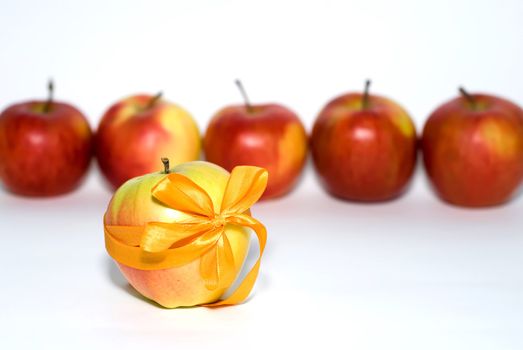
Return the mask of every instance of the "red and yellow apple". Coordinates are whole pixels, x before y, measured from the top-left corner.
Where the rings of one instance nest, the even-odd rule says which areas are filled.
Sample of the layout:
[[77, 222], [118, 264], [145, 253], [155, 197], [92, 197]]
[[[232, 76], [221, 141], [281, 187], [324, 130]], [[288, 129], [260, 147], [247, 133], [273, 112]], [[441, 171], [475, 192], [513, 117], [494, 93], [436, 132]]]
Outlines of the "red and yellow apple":
[[[167, 308], [196, 305], [213, 302], [221, 297], [227, 288], [223, 289], [208, 290], [200, 274], [200, 258], [181, 266], [158, 270], [141, 270], [118, 263], [120, 270], [132, 286], [141, 294]], [[105, 225], [120, 225], [141, 226], [149, 222], [172, 222], [185, 218], [186, 214], [163, 205], [152, 197], [151, 190], [166, 174], [166, 172], [157, 172], [131, 179], [122, 185], [115, 193], [108, 206], [104, 221]], [[196, 161], [180, 164], [169, 171], [184, 175], [201, 187], [209, 194], [215, 208], [220, 208], [229, 176], [228, 172], [217, 165], [202, 161]], [[231, 246], [235, 263], [235, 274], [238, 275], [248, 252], [249, 242], [249, 231], [245, 228], [235, 225], [227, 225], [225, 230]]]
[[360, 201], [379, 201], [391, 199], [402, 193], [406, 187], [415, 167], [417, 142], [415, 126], [407, 112], [395, 102], [384, 97], [368, 94], [369, 81], [363, 93], [351, 93], [340, 96], [329, 102], [320, 113], [314, 125], [311, 138], [311, 147], [314, 164], [321, 181], [326, 190], [335, 196], [345, 199]]
[[102, 172], [115, 189], [126, 181], [134, 177], [160, 170], [162, 165], [157, 163], [161, 156], [169, 158], [172, 164], [176, 164], [199, 159], [201, 144], [199, 130], [193, 118], [186, 110], [179, 106], [161, 99], [161, 93], [155, 96], [145, 95], [137, 95], [129, 97], [111, 106], [103, 116], [96, 134], [96, 154], [99, 165]]
[[78, 186], [86, 173], [92, 157], [92, 133], [86, 118], [78, 109], [71, 105], [53, 100], [53, 85], [50, 81], [49, 88], [50, 95], [47, 101], [30, 101], [16, 104], [9, 107], [0, 114], [0, 177], [6, 189], [17, 194], [29, 196], [51, 196], [70, 192]]
[[523, 180], [523, 110], [515, 104], [502, 98], [484, 94], [468, 94], [464, 89], [460, 89], [462, 95], [443, 104], [431, 114], [424, 127], [422, 138], [423, 159], [426, 171], [435, 190], [443, 200], [456, 205], [472, 207], [491, 206], [500, 204], [510, 199]]
[[307, 134], [299, 118], [293, 111], [279, 104], [269, 104], [251, 105], [247, 99], [241, 84], [237, 81], [246, 101], [244, 105], [227, 106], [216, 113], [207, 128], [204, 139], [204, 151], [207, 160], [221, 166], [230, 171], [237, 165], [252, 165], [267, 168], [269, 175], [267, 188], [261, 199], [278, 197], [286, 194], [294, 187], [298, 180], [305, 163], [307, 152]]

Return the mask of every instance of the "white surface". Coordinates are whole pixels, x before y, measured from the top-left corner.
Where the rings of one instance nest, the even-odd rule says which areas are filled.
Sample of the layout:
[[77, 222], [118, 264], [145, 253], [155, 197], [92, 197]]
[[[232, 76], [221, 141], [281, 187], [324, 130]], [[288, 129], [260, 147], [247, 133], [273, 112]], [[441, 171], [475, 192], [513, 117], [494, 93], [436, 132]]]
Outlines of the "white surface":
[[[523, 200], [521, 196], [506, 206], [487, 210], [465, 210], [441, 204], [430, 191], [420, 170], [411, 191], [397, 201], [376, 205], [353, 204], [329, 198], [319, 187], [310, 168], [299, 188], [287, 198], [257, 205], [253, 213], [269, 227], [269, 243], [254, 297], [244, 305], [216, 310], [200, 309], [163, 310], [138, 298], [126, 284], [104, 251], [101, 218], [110, 197], [94, 170], [83, 187], [69, 196], [46, 200], [23, 199], [0, 191], [0, 236], [2, 240], [0, 299], [0, 348], [137, 348], [148, 343], [171, 348], [268, 348], [283, 344], [292, 348], [311, 347], [365, 349], [453, 349], [523, 349], [523, 253]], [[419, 128], [432, 108], [453, 95], [459, 83], [473, 89], [493, 92], [523, 104], [522, 47], [521, 43], [523, 3], [519, 1], [299, 1], [233, 1], [149, 2], [96, 0], [77, 4], [71, 1], [30, 1], [2, 2], [0, 10], [0, 109], [15, 101], [45, 96], [45, 79], [55, 77], [58, 96], [81, 107], [95, 126], [104, 110], [117, 99], [134, 92], [165, 90], [166, 96], [192, 110], [202, 130], [215, 110], [240, 98], [231, 81], [242, 77], [253, 101], [280, 101], [297, 110], [309, 128], [317, 112], [327, 100], [344, 91], [362, 88], [364, 78], [374, 78], [373, 90], [396, 99], [411, 111]]]
[[521, 349], [523, 328], [522, 223], [523, 197], [503, 207], [486, 210], [465, 210], [441, 204], [428, 190], [423, 177], [419, 176], [410, 191], [397, 201], [376, 205], [364, 205], [338, 201], [324, 194], [310, 170], [298, 190], [284, 199], [255, 205], [254, 214], [269, 228], [269, 242], [254, 296], [244, 305], [214, 310], [201, 308], [166, 310], [144, 301], [132, 291], [104, 251], [102, 216], [110, 196], [93, 173], [87, 185], [72, 195], [50, 200], [31, 200], [0, 193], [0, 206], [3, 248], [0, 263], [3, 267], [0, 327], [2, 348], [40, 348], [41, 344], [52, 344], [54, 348], [91, 348], [95, 346], [135, 348], [148, 342], [185, 349], [210, 347], [242, 349], [246, 346], [265, 349], [284, 344], [296, 348], [313, 345], [357, 349]]

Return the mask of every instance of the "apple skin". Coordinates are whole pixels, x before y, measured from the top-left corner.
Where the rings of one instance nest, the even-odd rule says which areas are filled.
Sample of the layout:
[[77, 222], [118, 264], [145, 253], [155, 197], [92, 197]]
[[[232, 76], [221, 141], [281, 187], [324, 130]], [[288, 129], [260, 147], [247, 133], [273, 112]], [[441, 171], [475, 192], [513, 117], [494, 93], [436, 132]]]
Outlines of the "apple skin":
[[[200, 258], [181, 266], [167, 269], [153, 270], [141, 270], [118, 263], [120, 270], [132, 286], [141, 294], [167, 308], [197, 305], [216, 301], [227, 289], [208, 290], [200, 274]], [[167, 222], [183, 218], [185, 214], [167, 207], [155, 200], [151, 194], [151, 188], [167, 174], [158, 172], [130, 179], [116, 191], [108, 206], [104, 221], [105, 225], [127, 225], [140, 226], [151, 221]], [[180, 164], [173, 168], [171, 172], [183, 174], [205, 190], [211, 198], [215, 208], [219, 210], [229, 176], [228, 172], [217, 165], [202, 161], [196, 161]], [[227, 225], [226, 230], [231, 246], [236, 266], [236, 276], [238, 276], [248, 252], [250, 238], [248, 229], [234, 225]]]
[[95, 141], [97, 161], [102, 172], [115, 190], [126, 181], [134, 177], [161, 170], [162, 166], [158, 160], [162, 157], [169, 158], [172, 165], [199, 159], [201, 148], [201, 141], [198, 128], [192, 116], [180, 106], [163, 100], [158, 100], [152, 106], [148, 106], [154, 97], [149, 95], [135, 95], [122, 100], [111, 106], [103, 116], [97, 131]]
[[51, 102], [49, 111], [44, 111], [45, 101], [30, 101], [13, 105], [4, 110], [0, 115], [0, 177], [6, 189], [16, 194], [28, 196], [51, 196], [63, 194], [72, 191], [80, 184], [89, 167], [92, 155], [92, 132], [84, 115], [77, 109], [69, 104], [58, 102]]
[[265, 104], [261, 105], [252, 105], [250, 109], [244, 105], [229, 106], [222, 109], [215, 114], [208, 126], [204, 139], [204, 148], [206, 159], [225, 168], [230, 171], [237, 165], [249, 165], [262, 167], [268, 170], [269, 175], [267, 188], [261, 199], [268, 199], [282, 196], [290, 192], [297, 182], [305, 164], [307, 153], [307, 135], [303, 125], [297, 115], [286, 107], [276, 104]]
[[334, 196], [344, 199], [359, 201], [385, 201], [396, 197], [404, 191], [411, 177], [416, 164], [417, 142], [415, 127], [409, 115], [401, 106], [389, 99], [374, 95], [368, 95], [368, 105], [363, 109], [363, 93], [349, 93], [338, 97], [328, 103], [320, 113], [314, 125], [311, 137], [311, 145], [313, 161], [321, 182], [325, 189]]
[[461, 96], [453, 99], [440, 106], [431, 114], [424, 127], [422, 138], [423, 159], [426, 171], [435, 191], [446, 202], [459, 206], [478, 207], [499, 205], [509, 200], [523, 180], [523, 110], [512, 102], [498, 97], [482, 94], [471, 95], [476, 102], [477, 109], [473, 109], [467, 99]]

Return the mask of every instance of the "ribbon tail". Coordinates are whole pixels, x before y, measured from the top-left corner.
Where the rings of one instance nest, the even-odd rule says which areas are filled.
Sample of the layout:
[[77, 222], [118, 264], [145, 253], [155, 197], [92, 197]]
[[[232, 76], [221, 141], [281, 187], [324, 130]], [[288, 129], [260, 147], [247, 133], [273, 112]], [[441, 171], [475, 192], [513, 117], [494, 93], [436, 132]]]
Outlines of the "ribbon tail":
[[222, 288], [224, 286], [228, 287], [234, 282], [235, 274], [235, 268], [234, 259], [231, 246], [225, 233], [223, 233], [218, 241], [214, 245], [214, 246], [201, 256], [200, 269], [200, 273], [205, 282], [205, 285], [208, 290], [214, 290], [218, 288]]
[[266, 245], [267, 233], [265, 226], [255, 219], [250, 216], [242, 214], [238, 214], [229, 218], [228, 222], [252, 228], [257, 236], [259, 243], [259, 255], [256, 262], [237, 288], [228, 298], [211, 303], [201, 305], [211, 308], [238, 304], [244, 301], [249, 295], [256, 281], [259, 271], [262, 256]]

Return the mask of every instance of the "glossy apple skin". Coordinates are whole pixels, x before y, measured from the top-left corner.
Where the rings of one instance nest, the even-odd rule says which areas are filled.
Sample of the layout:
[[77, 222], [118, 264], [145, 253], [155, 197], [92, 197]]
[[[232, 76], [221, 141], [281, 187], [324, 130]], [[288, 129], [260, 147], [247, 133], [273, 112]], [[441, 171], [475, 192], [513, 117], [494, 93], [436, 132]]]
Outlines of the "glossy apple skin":
[[206, 159], [225, 168], [230, 171], [237, 165], [252, 165], [267, 168], [269, 175], [267, 188], [261, 199], [267, 199], [282, 196], [290, 192], [297, 182], [305, 164], [307, 153], [307, 135], [303, 125], [297, 115], [286, 107], [277, 104], [253, 105], [251, 112], [243, 105], [225, 107], [216, 113], [208, 126], [204, 139], [204, 148]]
[[[168, 269], [154, 270], [141, 270], [118, 263], [120, 270], [132, 286], [141, 294], [167, 308], [173, 308], [183, 306], [191, 306], [216, 301], [227, 289], [219, 289], [212, 291], [206, 288], [199, 271], [200, 258], [185, 265]], [[166, 175], [159, 172], [131, 179], [119, 188], [114, 195], [109, 204], [104, 220], [106, 225], [128, 225], [139, 226], [151, 221], [168, 222], [185, 218], [184, 213], [168, 208], [152, 198], [151, 193], [151, 188]], [[177, 165], [170, 171], [185, 175], [206, 191], [211, 197], [215, 210], [219, 210], [229, 175], [227, 171], [216, 165], [201, 161], [195, 161]], [[249, 246], [249, 232], [244, 228], [227, 224], [226, 231], [232, 248], [236, 269], [237, 277], [245, 260]]]
[[6, 189], [16, 194], [28, 196], [51, 196], [63, 194], [71, 191], [78, 186], [86, 173], [92, 157], [92, 132], [84, 115], [77, 109], [71, 105], [59, 102], [53, 102], [48, 112], [44, 113], [44, 101], [31, 101], [10, 106], [0, 114], [0, 177]]
[[345, 199], [359, 201], [384, 201], [398, 196], [404, 191], [412, 175], [416, 162], [416, 151], [417, 143], [415, 126], [407, 112], [396, 103], [384, 97], [369, 95], [367, 108], [362, 109], [362, 93], [350, 93], [336, 98], [327, 104], [320, 113], [314, 125], [311, 140], [311, 147], [314, 164], [322, 184], [327, 191], [333, 195]]
[[478, 103], [475, 111], [464, 97], [455, 98], [437, 108], [430, 116], [424, 127], [422, 138], [422, 149], [425, 168], [434, 189], [443, 200], [459, 206], [478, 207], [499, 205], [509, 200], [523, 180], [523, 110], [512, 102], [490, 95], [477, 94], [472, 96]]
[[118, 102], [109, 108], [102, 118], [97, 131], [95, 141], [97, 161], [102, 172], [115, 190], [126, 181], [134, 177], [161, 170], [163, 165], [159, 160], [163, 157], [169, 158], [171, 165], [199, 159], [201, 148], [201, 141], [198, 128], [192, 116], [180, 106], [160, 99], [151, 108], [146, 108], [154, 96], [146, 95], [135, 95]]

